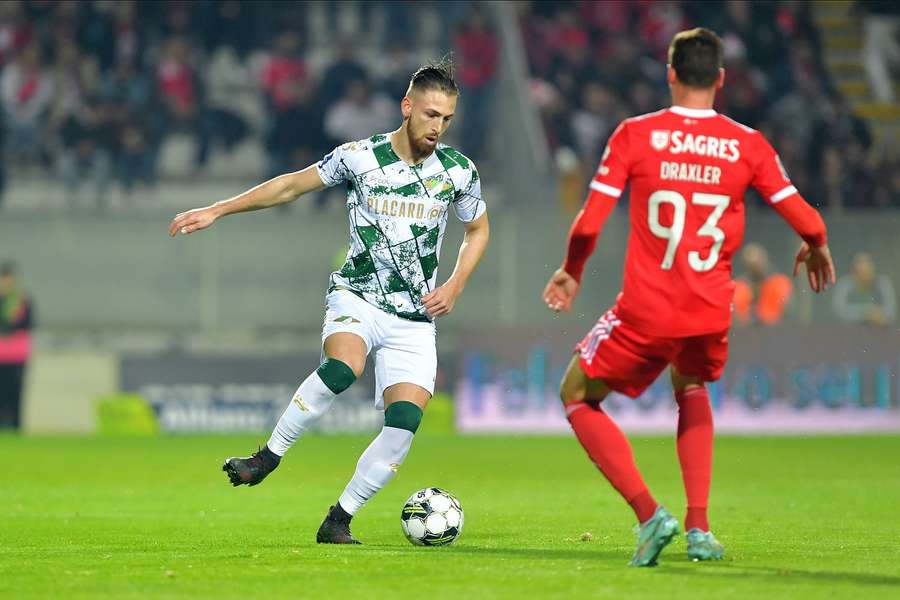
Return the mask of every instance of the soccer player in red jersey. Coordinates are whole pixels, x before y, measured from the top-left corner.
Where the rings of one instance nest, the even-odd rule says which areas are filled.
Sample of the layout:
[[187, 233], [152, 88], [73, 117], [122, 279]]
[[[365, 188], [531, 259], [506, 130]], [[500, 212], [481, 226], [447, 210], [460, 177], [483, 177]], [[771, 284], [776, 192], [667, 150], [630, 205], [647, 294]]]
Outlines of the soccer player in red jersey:
[[731, 261], [744, 236], [744, 192], [751, 185], [803, 240], [795, 259], [794, 276], [805, 263], [810, 288], [818, 294], [835, 281], [834, 267], [826, 241], [826, 227], [818, 212], [806, 203], [791, 183], [775, 151], [760, 133], [717, 113], [712, 108], [716, 91], [723, 86], [722, 43], [715, 33], [701, 28], [677, 33], [669, 48], [667, 76], [674, 104], [668, 109], [623, 121], [611, 136], [583, 207], [570, 231], [565, 262], [551, 277], [542, 296], [549, 309], [568, 311], [577, 295], [584, 267], [603, 225], [626, 185], [630, 181], [630, 228], [622, 293], [579, 344], [564, 376], [560, 392], [568, 420], [589, 457], [634, 510], [640, 524], [638, 544], [630, 565], [652, 567], [661, 551], [679, 531], [678, 521], [653, 499], [635, 463], [629, 441], [600, 405], [611, 390], [637, 398], [669, 364], [678, 409], [677, 449], [687, 498], [686, 527], [689, 558], [697, 560], [721, 559], [725, 550], [708, 529], [707, 509], [712, 463], [713, 419], [704, 382], [718, 380], [726, 363], [730, 309], [735, 286], [731, 274]]

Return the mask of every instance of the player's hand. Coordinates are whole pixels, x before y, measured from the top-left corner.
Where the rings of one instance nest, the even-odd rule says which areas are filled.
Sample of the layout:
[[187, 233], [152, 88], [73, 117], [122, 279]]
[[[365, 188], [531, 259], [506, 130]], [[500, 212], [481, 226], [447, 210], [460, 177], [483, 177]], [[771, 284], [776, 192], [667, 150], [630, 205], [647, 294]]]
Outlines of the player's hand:
[[796, 278], [800, 270], [802, 264], [806, 264], [807, 276], [810, 287], [816, 293], [823, 291], [830, 285], [834, 285], [836, 280], [835, 270], [830, 251], [827, 245], [815, 248], [803, 241], [796, 255], [794, 263], [793, 274]]
[[542, 297], [545, 303], [549, 309], [555, 312], [563, 311], [570, 312], [572, 303], [577, 295], [580, 288], [579, 282], [566, 271], [561, 268], [555, 271], [544, 290]]
[[169, 234], [173, 237], [179, 233], [186, 235], [206, 228], [212, 225], [220, 215], [218, 209], [211, 205], [210, 207], [200, 208], [177, 214], [171, 223], [169, 229]]
[[436, 288], [422, 297], [424, 309], [433, 317], [445, 316], [451, 312], [455, 304], [456, 299], [461, 291], [457, 286], [448, 280], [445, 284]]

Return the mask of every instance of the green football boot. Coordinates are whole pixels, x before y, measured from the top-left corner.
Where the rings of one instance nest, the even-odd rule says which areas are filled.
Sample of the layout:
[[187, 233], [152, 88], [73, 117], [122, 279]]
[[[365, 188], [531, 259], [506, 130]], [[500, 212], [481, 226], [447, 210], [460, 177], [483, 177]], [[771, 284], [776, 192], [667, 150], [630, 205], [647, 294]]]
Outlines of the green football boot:
[[638, 535], [637, 547], [629, 566], [642, 567], [656, 566], [658, 557], [664, 547], [670, 543], [680, 530], [678, 520], [663, 507], [659, 506], [650, 519], [635, 528]]
[[693, 561], [721, 560], [724, 555], [724, 547], [715, 537], [711, 532], [705, 532], [697, 528], [693, 528], [686, 533], [687, 545], [687, 554], [689, 559]]

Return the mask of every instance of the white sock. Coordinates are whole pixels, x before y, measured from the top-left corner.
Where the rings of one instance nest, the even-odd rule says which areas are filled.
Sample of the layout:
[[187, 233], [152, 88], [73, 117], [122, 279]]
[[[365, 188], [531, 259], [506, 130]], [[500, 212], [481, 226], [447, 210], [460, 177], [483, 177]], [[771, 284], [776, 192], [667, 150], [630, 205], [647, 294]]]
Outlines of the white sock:
[[384, 426], [382, 430], [360, 457], [354, 475], [339, 498], [340, 507], [353, 516], [363, 505], [370, 498], [393, 478], [409, 452], [414, 434], [406, 429]]
[[302, 434], [329, 409], [336, 395], [324, 383], [317, 372], [313, 372], [301, 384], [277, 423], [267, 444], [268, 449], [279, 456], [283, 456]]

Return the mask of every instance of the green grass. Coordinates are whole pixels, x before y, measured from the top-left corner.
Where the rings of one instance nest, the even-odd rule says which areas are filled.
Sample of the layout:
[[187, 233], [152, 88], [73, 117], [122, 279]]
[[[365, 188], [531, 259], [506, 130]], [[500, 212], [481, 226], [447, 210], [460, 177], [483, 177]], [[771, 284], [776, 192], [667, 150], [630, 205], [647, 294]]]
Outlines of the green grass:
[[[363, 597], [508, 598], [645, 597], [897, 597], [900, 586], [897, 552], [900, 547], [900, 437], [836, 438], [722, 438], [718, 439], [711, 514], [714, 530], [727, 547], [726, 561], [710, 564], [687, 562], [682, 538], [666, 550], [657, 569], [626, 568], [633, 546], [632, 515], [570, 438], [453, 437], [421, 434], [397, 479], [354, 519], [354, 533], [366, 543], [360, 547], [316, 546], [313, 536], [328, 506], [337, 497], [368, 439], [353, 437], [314, 437], [300, 441], [275, 474], [259, 487], [232, 489], [219, 469], [224, 456], [254, 449], [258, 439], [226, 437], [165, 437], [153, 439], [0, 438], [3, 475], [0, 485], [0, 598], [143, 598], [166, 597], [231, 598]], [[412, 491], [430, 485], [443, 486], [459, 496], [466, 512], [466, 527], [458, 543], [444, 549], [409, 546], [399, 529], [400, 506]], [[671, 438], [635, 439], [637, 458], [656, 497], [681, 517], [684, 499]], [[592, 541], [580, 541], [585, 530], [593, 533]]]

